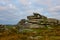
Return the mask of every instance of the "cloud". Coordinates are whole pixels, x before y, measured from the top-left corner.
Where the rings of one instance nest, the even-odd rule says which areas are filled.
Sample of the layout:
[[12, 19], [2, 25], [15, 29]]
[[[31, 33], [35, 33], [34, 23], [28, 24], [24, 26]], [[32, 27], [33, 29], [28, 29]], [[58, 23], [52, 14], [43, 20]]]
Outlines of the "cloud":
[[[0, 2], [0, 24], [9, 24], [7, 23], [12, 24], [13, 24], [17, 23], [18, 20], [16, 19], [19, 19], [19, 16], [15, 15], [17, 13], [17, 9], [16, 5], [12, 4], [14, 3], [9, 3], [9, 0], [0, 0], [1, 4]], [[6, 2], [7, 2], [7, 3], [6, 4]], [[16, 21], [16, 22], [15, 23], [15, 21]], [[13, 22], [14, 23], [12, 23], [12, 22]]]
[[57, 19], [60, 19], [60, 6], [54, 6], [56, 7], [49, 8], [48, 11], [51, 15]]
[[[3, 23], [12, 23], [12, 22], [15, 23], [21, 19], [23, 18], [26, 18], [28, 15], [31, 15], [33, 12], [37, 12], [43, 15], [49, 16], [48, 17], [51, 16], [51, 17], [59, 18], [60, 17], [60, 0], [0, 0], [0, 19], [5, 21], [2, 21]], [[5, 19], [5, 20], [4, 19]], [[8, 21], [8, 22], [7, 22]], [[0, 22], [1, 23], [1, 22]]]
[[0, 0], [2, 2], [9, 2], [13, 0], [11, 0]]
[[39, 4], [46, 5], [51, 5], [52, 4], [52, 0], [37, 0], [35, 1]]
[[9, 4], [5, 6], [0, 6], [0, 11], [3, 10], [13, 9], [16, 10], [17, 9], [15, 5], [11, 4]]
[[60, 6], [56, 6], [48, 9], [50, 10], [48, 11], [53, 12], [60, 12]]
[[7, 8], [5, 7], [0, 6], [0, 10], [5, 10]]
[[30, 5], [32, 3], [28, 0], [19, 0], [20, 3], [25, 6]]
[[29, 2], [26, 0], [18, 0], [22, 3], [21, 4], [25, 5]]

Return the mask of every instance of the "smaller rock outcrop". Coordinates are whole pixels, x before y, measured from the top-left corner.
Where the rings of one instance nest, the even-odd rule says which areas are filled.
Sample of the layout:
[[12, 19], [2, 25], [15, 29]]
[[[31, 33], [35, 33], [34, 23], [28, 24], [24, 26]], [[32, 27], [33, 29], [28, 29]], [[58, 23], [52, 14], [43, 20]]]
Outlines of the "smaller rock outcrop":
[[5, 30], [5, 26], [4, 25], [0, 25], [0, 32], [4, 32]]

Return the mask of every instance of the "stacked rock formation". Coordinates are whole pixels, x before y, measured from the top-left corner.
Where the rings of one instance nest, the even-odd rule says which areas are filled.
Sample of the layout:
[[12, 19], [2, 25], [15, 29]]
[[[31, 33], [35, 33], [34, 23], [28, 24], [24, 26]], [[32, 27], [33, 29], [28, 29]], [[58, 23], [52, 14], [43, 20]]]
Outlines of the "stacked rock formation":
[[27, 16], [28, 22], [28, 23], [32, 24], [29, 26], [32, 28], [38, 28], [46, 26], [45, 25], [45, 24], [47, 17], [43, 16], [38, 13], [32, 13], [35, 14], [31, 16]]
[[56, 19], [50, 18], [44, 17], [46, 16], [41, 15], [38, 13], [32, 13], [35, 15], [27, 16], [27, 20], [23, 19], [17, 24], [22, 25], [23, 25], [28, 28], [42, 28], [52, 26], [50, 27], [60, 25], [60, 21]]

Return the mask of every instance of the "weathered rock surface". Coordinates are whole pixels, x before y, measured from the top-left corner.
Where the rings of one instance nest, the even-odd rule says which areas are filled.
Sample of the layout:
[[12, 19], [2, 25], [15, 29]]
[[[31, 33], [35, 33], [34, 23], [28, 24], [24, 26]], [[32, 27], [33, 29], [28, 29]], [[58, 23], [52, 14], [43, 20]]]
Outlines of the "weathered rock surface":
[[17, 24], [20, 26], [22, 25], [26, 28], [43, 28], [47, 26], [56, 26], [60, 25], [60, 21], [56, 19], [52, 18], [48, 18], [44, 16], [39, 14], [40, 13], [33, 13], [33, 15], [29, 16], [27, 16], [27, 20], [23, 19]]

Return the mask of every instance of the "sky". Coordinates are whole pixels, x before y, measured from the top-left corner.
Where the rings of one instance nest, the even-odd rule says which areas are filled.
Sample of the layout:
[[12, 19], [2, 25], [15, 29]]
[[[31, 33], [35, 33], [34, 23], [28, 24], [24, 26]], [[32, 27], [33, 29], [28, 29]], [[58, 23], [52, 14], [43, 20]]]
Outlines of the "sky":
[[34, 11], [35, 12], [40, 13], [40, 14], [50, 18], [55, 18], [60, 20], [60, 0], [0, 0], [0, 24], [16, 24], [22, 19], [27, 19], [25, 18], [29, 15], [32, 15]]

